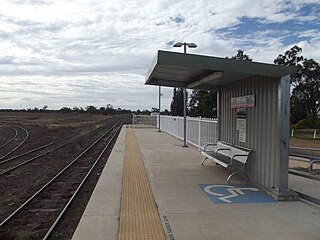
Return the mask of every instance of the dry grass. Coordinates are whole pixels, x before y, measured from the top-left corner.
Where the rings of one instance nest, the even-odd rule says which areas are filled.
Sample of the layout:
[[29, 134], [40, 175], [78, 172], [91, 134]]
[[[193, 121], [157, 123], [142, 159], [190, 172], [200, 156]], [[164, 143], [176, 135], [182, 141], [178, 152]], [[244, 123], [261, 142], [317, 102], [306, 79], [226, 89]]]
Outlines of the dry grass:
[[49, 130], [56, 130], [60, 128], [67, 127], [75, 128], [101, 121], [110, 118], [110, 117], [103, 115], [80, 114], [70, 113], [64, 113], [66, 114], [58, 113], [35, 113], [29, 112], [31, 113], [23, 112], [0, 112], [0, 123], [5, 124], [10, 124], [14, 123], [15, 124], [36, 125], [40, 127], [46, 128]]

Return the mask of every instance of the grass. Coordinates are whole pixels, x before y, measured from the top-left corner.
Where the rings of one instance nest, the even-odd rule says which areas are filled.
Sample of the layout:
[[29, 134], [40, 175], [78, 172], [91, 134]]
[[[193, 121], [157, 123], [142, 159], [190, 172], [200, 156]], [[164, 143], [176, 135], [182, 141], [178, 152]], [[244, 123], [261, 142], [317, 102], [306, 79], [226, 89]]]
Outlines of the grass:
[[299, 138], [308, 139], [312, 140], [320, 140], [320, 132], [318, 129], [317, 131], [316, 138], [314, 139], [314, 129], [295, 129], [293, 130], [294, 132], [294, 137]]

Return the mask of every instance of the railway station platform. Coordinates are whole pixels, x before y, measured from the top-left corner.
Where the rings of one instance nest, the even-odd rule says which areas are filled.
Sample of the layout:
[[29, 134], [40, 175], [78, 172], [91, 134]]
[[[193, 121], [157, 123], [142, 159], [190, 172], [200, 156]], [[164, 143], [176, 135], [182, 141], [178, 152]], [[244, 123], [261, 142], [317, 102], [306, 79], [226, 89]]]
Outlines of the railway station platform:
[[[207, 161], [205, 166], [200, 165], [202, 158], [198, 150], [192, 147], [182, 148], [182, 142], [162, 132], [158, 133], [156, 129], [139, 128], [135, 129], [124, 125], [107, 163], [77, 228], [73, 236], [72, 240], [103, 239], [113, 240], [120, 239], [151, 239], [189, 240], [193, 239], [250, 240], [254, 239], [265, 240], [273, 239], [308, 240], [319, 240], [320, 232], [319, 224], [320, 220], [320, 207], [307, 201], [276, 202], [269, 195], [237, 176], [232, 179], [230, 184], [226, 184], [226, 179], [230, 172], [219, 166], [212, 164]], [[161, 226], [164, 236], [160, 232], [154, 239], [149, 230], [154, 228], [157, 224]], [[136, 196], [124, 194], [132, 194], [132, 188], [140, 189], [141, 196], [132, 200]], [[135, 203], [130, 207], [136, 212], [126, 213], [130, 202]], [[147, 209], [143, 215], [139, 205], [140, 203]], [[144, 224], [142, 228], [137, 227], [136, 222]], [[132, 216], [134, 224], [122, 220], [130, 220]], [[293, 187], [300, 182], [292, 180]], [[144, 204], [144, 198], [148, 198], [148, 203]], [[131, 181], [137, 185], [127, 185]], [[139, 218], [148, 217], [145, 221]], [[156, 214], [152, 212], [156, 208]], [[148, 220], [150, 216], [154, 219]], [[134, 176], [138, 178], [132, 180]]]

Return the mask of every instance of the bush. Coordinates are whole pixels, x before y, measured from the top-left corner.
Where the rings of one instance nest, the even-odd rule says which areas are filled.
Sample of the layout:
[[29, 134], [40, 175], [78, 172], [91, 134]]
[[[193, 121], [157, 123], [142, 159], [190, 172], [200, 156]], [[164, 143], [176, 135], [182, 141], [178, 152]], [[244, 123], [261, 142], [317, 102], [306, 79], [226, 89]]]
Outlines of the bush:
[[320, 119], [317, 117], [312, 116], [308, 116], [306, 119], [303, 119], [297, 122], [296, 124], [292, 125], [292, 128], [295, 129], [320, 129]]
[[291, 126], [293, 127], [291, 128], [296, 129], [307, 129], [308, 127], [308, 123], [307, 119], [303, 119], [299, 121], [295, 124]]
[[317, 129], [317, 125], [318, 127], [320, 123], [320, 119], [317, 117], [313, 116], [309, 116], [307, 119], [309, 127], [313, 129]]

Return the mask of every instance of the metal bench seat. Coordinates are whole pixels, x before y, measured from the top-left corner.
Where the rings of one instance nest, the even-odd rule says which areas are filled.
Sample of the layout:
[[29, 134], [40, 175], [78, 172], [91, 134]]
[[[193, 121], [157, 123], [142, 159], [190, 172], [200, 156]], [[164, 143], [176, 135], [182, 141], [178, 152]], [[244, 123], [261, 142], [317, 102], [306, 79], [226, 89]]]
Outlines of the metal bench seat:
[[[204, 162], [208, 159], [222, 166], [222, 167], [232, 169], [233, 172], [226, 178], [228, 183], [232, 177], [238, 173], [244, 175], [248, 179], [249, 179], [245, 171], [245, 166], [248, 159], [252, 152], [252, 150], [233, 145], [225, 142], [220, 141], [215, 144], [207, 144], [204, 149], [201, 153], [204, 157], [200, 165], [204, 165]], [[243, 171], [237, 171], [239, 166]]]

